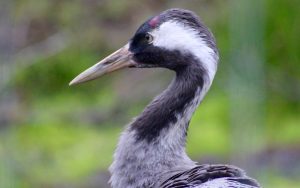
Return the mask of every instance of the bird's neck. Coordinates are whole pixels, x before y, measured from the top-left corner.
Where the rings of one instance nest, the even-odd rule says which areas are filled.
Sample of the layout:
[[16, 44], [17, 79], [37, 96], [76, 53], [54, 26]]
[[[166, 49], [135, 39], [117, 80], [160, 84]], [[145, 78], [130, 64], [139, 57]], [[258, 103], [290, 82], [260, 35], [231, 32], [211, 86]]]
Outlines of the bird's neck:
[[[186, 156], [185, 147], [188, 126], [192, 115], [206, 93], [210, 86], [211, 82], [205, 70], [197, 62], [192, 66], [187, 66], [176, 72], [176, 76], [168, 88], [153, 100], [145, 109], [128, 127], [123, 133], [121, 137], [116, 151], [114, 157], [114, 161], [110, 168], [112, 174], [111, 183], [114, 188], [126, 186], [131, 187], [151, 187], [158, 177], [157, 176], [168, 171], [182, 170], [185, 168], [189, 168], [195, 164]], [[179, 165], [181, 169], [176, 169]]]
[[[153, 100], [135, 120], [130, 126], [130, 130], [136, 132], [136, 141], [144, 141], [150, 143], [154, 143], [162, 139], [173, 130], [179, 128], [182, 130], [183, 135], [177, 135], [178, 139], [186, 137], [186, 129], [193, 113], [204, 96], [207, 90], [208, 81], [205, 72], [201, 66], [196, 64], [182, 68], [176, 72], [176, 76], [167, 89], [164, 91]], [[184, 144], [186, 140], [182, 140], [181, 143]], [[177, 139], [173, 137], [172, 140]]]

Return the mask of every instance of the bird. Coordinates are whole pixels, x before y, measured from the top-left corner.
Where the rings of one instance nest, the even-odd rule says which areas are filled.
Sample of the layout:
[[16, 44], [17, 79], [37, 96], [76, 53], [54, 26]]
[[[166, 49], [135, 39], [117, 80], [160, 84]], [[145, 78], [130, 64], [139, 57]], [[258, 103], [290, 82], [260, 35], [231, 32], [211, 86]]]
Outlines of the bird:
[[189, 158], [185, 150], [189, 123], [193, 114], [210, 88], [216, 72], [219, 61], [219, 54], [213, 34], [193, 11], [177, 8], [173, 8], [164, 11], [146, 20], [137, 30], [131, 39], [121, 48], [81, 73], [71, 81], [69, 85], [73, 85], [93, 80], [105, 74], [124, 68], [165, 68], [175, 72], [175, 76], [168, 87], [151, 101], [140, 114], [129, 123], [121, 135], [113, 158], [113, 162], [109, 168], [111, 175], [109, 182], [112, 188], [234, 188], [260, 188], [259, 184], [255, 179], [251, 178], [241, 169], [235, 166], [227, 164], [207, 164], [199, 165]]

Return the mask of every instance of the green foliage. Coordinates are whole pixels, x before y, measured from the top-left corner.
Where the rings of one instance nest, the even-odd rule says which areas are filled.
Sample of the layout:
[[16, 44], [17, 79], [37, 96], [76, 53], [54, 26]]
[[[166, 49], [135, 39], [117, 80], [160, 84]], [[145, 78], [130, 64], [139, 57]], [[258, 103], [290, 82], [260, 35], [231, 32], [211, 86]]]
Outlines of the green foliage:
[[[47, 184], [51, 182], [74, 181], [87, 176], [100, 169], [105, 169], [112, 160], [112, 153], [116, 142], [119, 129], [113, 128], [102, 128], [101, 131], [94, 127], [89, 126], [71, 125], [61, 125], [52, 123], [51, 124], [25, 125], [19, 126], [12, 129], [9, 135], [6, 136], [6, 144], [10, 144], [10, 149], [3, 146], [4, 150], [10, 156], [10, 160], [14, 163], [17, 168], [15, 170], [23, 180], [21, 181], [29, 181], [35, 183]], [[110, 139], [110, 143], [106, 141]]]
[[[95, 54], [88, 51], [84, 52], [79, 53], [78, 50], [70, 48], [53, 57], [43, 60], [37, 62], [25, 69], [18, 70], [17, 75], [14, 82], [17, 87], [25, 93], [25, 95], [29, 97], [34, 96], [43, 96], [47, 97], [57, 95], [62, 92], [69, 92], [72, 90], [66, 90], [66, 88], [71, 79], [77, 74], [89, 66], [88, 62], [95, 62], [96, 60]], [[85, 88], [91, 91], [91, 87], [87, 87]], [[83, 53], [86, 55], [81, 55]]]
[[[191, 124], [189, 128], [189, 132], [187, 150], [191, 155], [195, 157], [204, 156], [229, 156], [229, 151], [230, 145], [229, 132], [230, 130], [228, 126], [228, 116], [226, 106], [228, 105], [226, 99], [220, 95], [216, 95], [212, 97], [208, 96], [206, 100], [211, 102], [206, 102], [204, 101], [200, 108], [196, 111], [192, 119]], [[223, 104], [221, 108], [219, 104]]]

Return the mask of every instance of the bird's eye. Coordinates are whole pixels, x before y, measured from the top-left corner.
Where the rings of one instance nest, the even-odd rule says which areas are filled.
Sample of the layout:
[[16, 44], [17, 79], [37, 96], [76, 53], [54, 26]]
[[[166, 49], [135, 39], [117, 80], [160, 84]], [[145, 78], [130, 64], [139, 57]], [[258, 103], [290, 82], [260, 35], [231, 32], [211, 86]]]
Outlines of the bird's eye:
[[153, 36], [151, 34], [147, 33], [145, 36], [145, 40], [148, 42], [146, 43], [150, 43], [149, 44], [153, 42]]

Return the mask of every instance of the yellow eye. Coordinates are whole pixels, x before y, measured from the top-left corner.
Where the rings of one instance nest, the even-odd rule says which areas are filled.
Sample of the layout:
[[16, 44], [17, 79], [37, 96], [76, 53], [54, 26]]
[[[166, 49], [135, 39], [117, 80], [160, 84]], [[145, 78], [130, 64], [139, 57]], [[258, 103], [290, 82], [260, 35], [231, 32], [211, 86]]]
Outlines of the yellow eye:
[[153, 42], [153, 36], [151, 34], [147, 33], [145, 36], [145, 40], [148, 42], [146, 43], [150, 43], [149, 44]]

